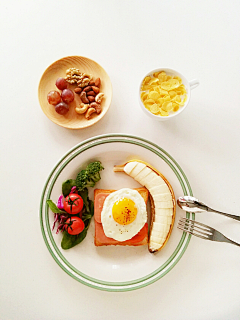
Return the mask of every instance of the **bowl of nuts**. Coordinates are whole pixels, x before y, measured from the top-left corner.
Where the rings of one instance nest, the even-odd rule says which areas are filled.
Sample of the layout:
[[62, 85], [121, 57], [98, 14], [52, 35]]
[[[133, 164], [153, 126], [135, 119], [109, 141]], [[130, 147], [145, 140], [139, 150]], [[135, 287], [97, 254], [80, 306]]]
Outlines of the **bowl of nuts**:
[[143, 112], [153, 119], [160, 121], [168, 120], [174, 117], [179, 114], [185, 109], [189, 102], [191, 94], [191, 90], [195, 88], [199, 85], [199, 81], [195, 79], [190, 81], [187, 80], [182, 74], [175, 70], [167, 68], [159, 68], [148, 72], [140, 82], [139, 93], [139, 102]]
[[90, 126], [102, 119], [107, 112], [110, 106], [112, 98], [112, 85], [109, 77], [105, 70], [96, 62], [88, 58], [79, 56], [69, 56], [56, 61], [46, 69], [41, 78], [38, 89], [38, 96], [40, 105], [43, 111], [48, 118], [55, 123], [63, 127], [71, 129], [82, 129]]

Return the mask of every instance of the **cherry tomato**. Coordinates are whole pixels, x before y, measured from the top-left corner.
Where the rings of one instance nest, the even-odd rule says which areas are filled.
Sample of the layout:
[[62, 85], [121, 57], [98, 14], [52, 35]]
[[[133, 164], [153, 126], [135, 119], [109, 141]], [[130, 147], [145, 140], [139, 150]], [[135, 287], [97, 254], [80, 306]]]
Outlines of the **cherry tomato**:
[[80, 233], [84, 230], [85, 226], [83, 220], [78, 217], [70, 217], [66, 222], [65, 227], [66, 225], [65, 229], [68, 233], [72, 235], [76, 235]]
[[69, 194], [65, 199], [63, 204], [64, 208], [65, 211], [70, 214], [76, 214], [80, 212], [82, 210], [83, 206], [83, 201], [81, 197], [77, 194]]

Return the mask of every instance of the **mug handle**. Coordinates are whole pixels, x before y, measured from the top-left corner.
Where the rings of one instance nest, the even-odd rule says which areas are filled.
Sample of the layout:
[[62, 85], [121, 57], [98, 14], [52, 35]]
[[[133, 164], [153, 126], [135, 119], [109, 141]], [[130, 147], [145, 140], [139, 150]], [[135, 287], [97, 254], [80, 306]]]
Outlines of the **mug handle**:
[[189, 82], [190, 88], [191, 90], [196, 88], [200, 83], [199, 84], [199, 80], [195, 79], [194, 79], [190, 81]]

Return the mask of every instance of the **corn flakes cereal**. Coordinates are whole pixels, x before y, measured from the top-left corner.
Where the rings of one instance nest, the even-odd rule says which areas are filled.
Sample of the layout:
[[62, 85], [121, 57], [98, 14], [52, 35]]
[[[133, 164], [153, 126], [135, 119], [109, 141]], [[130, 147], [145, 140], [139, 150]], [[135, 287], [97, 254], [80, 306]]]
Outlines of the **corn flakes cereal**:
[[172, 103], [173, 107], [173, 111], [176, 112], [179, 110], [179, 105], [176, 103]]
[[160, 107], [162, 105], [164, 101], [163, 98], [159, 98], [158, 100], [157, 98], [157, 102]]
[[172, 102], [168, 101], [167, 101], [163, 103], [161, 108], [162, 110], [167, 112], [172, 110], [173, 109]]
[[169, 101], [171, 101], [171, 99], [169, 95], [166, 95], [162, 98], [164, 102]]
[[145, 100], [145, 103], [148, 104], [154, 104], [155, 102], [156, 101], [152, 99], [149, 99]]
[[152, 77], [149, 76], [145, 77], [144, 82], [144, 84], [148, 84], [151, 79], [151, 78]]
[[171, 98], [173, 98], [177, 95], [176, 91], [169, 91], [168, 93], [170, 97]]
[[155, 91], [151, 91], [148, 95], [149, 98], [155, 100], [159, 98], [160, 98], [160, 94], [159, 93]]
[[159, 112], [159, 108], [158, 104], [154, 103], [154, 104], [150, 106], [150, 111], [154, 114], [158, 114]]
[[168, 91], [164, 90], [163, 90], [160, 88], [159, 87], [160, 94], [164, 96], [167, 95], [168, 95]]
[[159, 72], [154, 72], [152, 76], [148, 76], [143, 80], [142, 84], [140, 97], [145, 107], [152, 113], [156, 115], [163, 116], [168, 116], [168, 115], [178, 111], [180, 107], [184, 106], [187, 100], [187, 92], [185, 87], [182, 83], [181, 77], [168, 75], [164, 70]]
[[141, 92], [141, 97], [142, 101], [145, 101], [146, 100], [148, 96], [147, 92]]
[[160, 115], [163, 116], [167, 116], [170, 114], [162, 109], [160, 109]]

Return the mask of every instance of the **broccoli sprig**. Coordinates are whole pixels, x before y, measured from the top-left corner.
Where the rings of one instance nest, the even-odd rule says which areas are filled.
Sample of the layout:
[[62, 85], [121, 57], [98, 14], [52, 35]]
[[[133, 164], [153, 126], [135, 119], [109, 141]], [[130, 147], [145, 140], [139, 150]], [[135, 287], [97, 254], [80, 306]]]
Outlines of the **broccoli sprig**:
[[96, 161], [91, 163], [90, 163], [85, 170], [81, 170], [77, 176], [76, 181], [76, 185], [79, 191], [89, 187], [94, 187], [96, 183], [97, 182], [101, 179], [100, 175], [100, 171], [104, 169], [100, 161]]
[[91, 163], [87, 166], [86, 170], [89, 178], [96, 183], [97, 182], [101, 179], [100, 175], [100, 171], [104, 169], [100, 161], [96, 161]]

